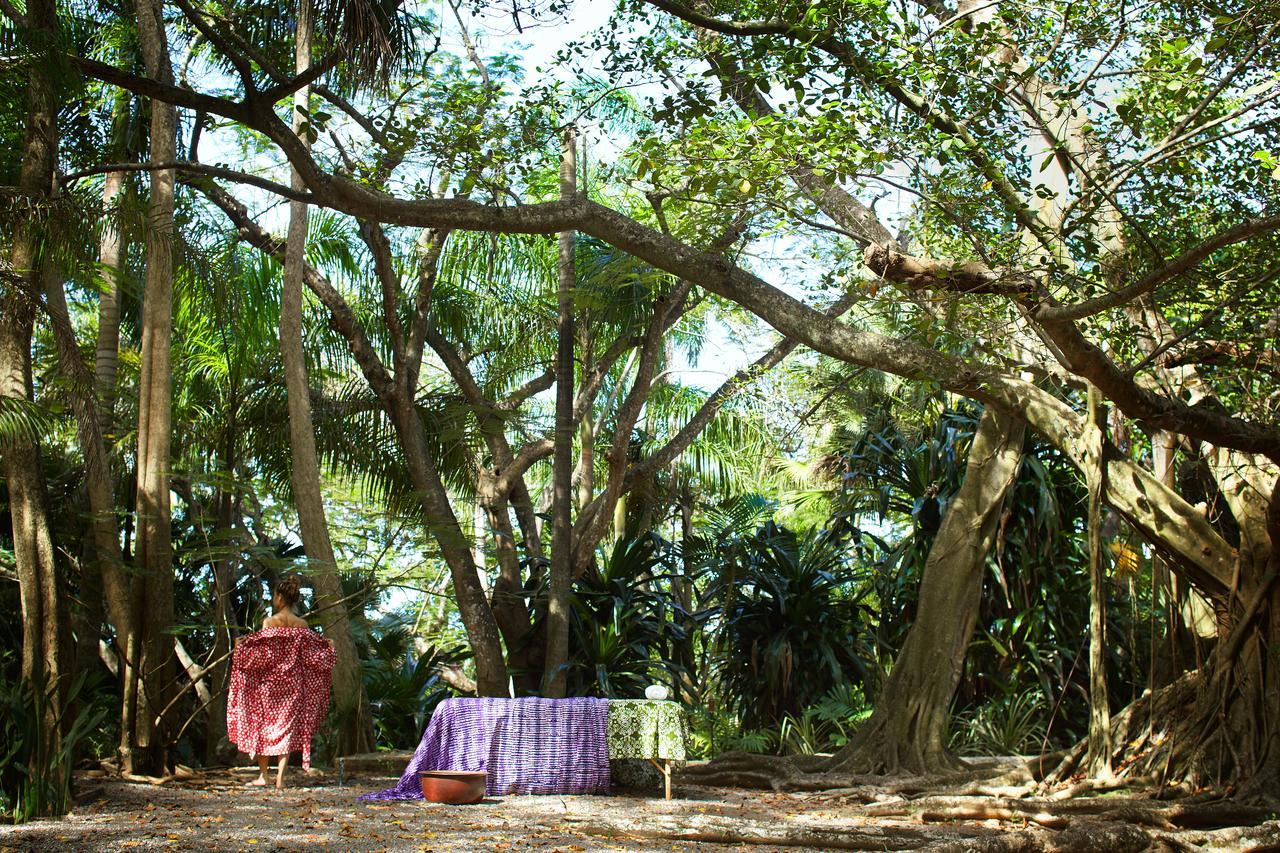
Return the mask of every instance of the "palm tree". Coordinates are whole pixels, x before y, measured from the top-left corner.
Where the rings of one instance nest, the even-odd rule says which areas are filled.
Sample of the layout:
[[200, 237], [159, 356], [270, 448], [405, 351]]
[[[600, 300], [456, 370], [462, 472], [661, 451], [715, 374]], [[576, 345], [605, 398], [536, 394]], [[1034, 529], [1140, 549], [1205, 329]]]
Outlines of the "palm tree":
[[[316, 589], [319, 618], [334, 647], [336, 659], [332, 677], [339, 730], [337, 747], [341, 755], [372, 750], [372, 723], [368, 700], [361, 677], [359, 660], [342, 600], [342, 591], [324, 509], [303, 343], [303, 267], [309, 221], [307, 204], [296, 200], [291, 202], [280, 308], [280, 343], [286, 383], [291, 454], [292, 492], [299, 518], [303, 544], [308, 556], [308, 569]], [[313, 12], [311, 0], [298, 0], [294, 74], [308, 72], [312, 64]], [[302, 132], [310, 120], [311, 86], [302, 86], [294, 95], [293, 130]], [[291, 184], [296, 191], [306, 189], [297, 170], [291, 168]], [[309, 148], [309, 133], [300, 133], [303, 144]]]

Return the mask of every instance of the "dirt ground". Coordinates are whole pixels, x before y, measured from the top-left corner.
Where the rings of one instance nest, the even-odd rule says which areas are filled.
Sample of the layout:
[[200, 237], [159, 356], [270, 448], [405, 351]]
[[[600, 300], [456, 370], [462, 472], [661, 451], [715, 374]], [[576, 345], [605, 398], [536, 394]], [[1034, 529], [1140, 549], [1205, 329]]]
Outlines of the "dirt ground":
[[[819, 798], [728, 789], [678, 788], [672, 801], [626, 792], [608, 796], [535, 796], [492, 798], [472, 806], [446, 806], [417, 801], [363, 803], [356, 796], [394, 784], [394, 778], [349, 779], [340, 787], [335, 777], [318, 774], [308, 778], [292, 767], [294, 786], [280, 792], [242, 787], [252, 773], [234, 770], [210, 773], [189, 780], [156, 785], [104, 778], [82, 780], [81, 804], [67, 818], [0, 828], [0, 850], [190, 850], [197, 851], [290, 850], [644, 850], [705, 851], [749, 848], [764, 853], [793, 846], [700, 840], [731, 824], [744, 832], [786, 838], [787, 826], [802, 834], [825, 828], [848, 830], [849, 823], [823, 808]], [[866, 827], [880, 842], [877, 849], [895, 849], [891, 833], [885, 834], [897, 821], [880, 821], [881, 827]], [[971, 837], [971, 830], [942, 827], [930, 833], [933, 841]], [[690, 840], [647, 838], [652, 829], [688, 833]]]
[[[838, 794], [793, 794], [682, 786], [671, 801], [645, 795], [508, 797], [488, 799], [474, 806], [446, 806], [420, 802], [359, 803], [357, 795], [394, 784], [393, 778], [348, 779], [345, 786], [324, 773], [306, 777], [294, 768], [293, 786], [282, 792], [242, 787], [249, 771], [218, 771], [160, 785], [87, 777], [80, 784], [80, 803], [67, 818], [0, 828], [0, 850], [191, 850], [195, 851], [314, 850], [544, 850], [549, 851], [642, 850], [704, 851], [746, 849], [763, 853], [776, 850], [873, 850], [1072, 849], [1070, 828], [1037, 826], [1021, 814], [989, 819], [940, 819], [910, 808], [892, 816]], [[1272, 821], [1248, 830], [1183, 836], [1172, 849], [1257, 849], [1280, 840], [1280, 824]], [[1158, 839], [1117, 823], [1110, 834], [1088, 836], [1110, 849], [1145, 849]], [[1073, 828], [1097, 833], [1099, 826], [1092, 821]]]

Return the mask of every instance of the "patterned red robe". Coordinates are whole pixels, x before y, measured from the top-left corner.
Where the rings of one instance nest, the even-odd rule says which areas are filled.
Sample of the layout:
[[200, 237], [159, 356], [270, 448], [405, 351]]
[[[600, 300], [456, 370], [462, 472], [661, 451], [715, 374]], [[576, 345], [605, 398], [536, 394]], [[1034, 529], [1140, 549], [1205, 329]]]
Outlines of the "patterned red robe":
[[284, 755], [296, 751], [302, 751], [304, 768], [310, 768], [311, 739], [327, 715], [331, 672], [336, 658], [331, 643], [308, 628], [265, 628], [239, 640], [234, 651], [227, 714], [228, 738], [251, 757]]

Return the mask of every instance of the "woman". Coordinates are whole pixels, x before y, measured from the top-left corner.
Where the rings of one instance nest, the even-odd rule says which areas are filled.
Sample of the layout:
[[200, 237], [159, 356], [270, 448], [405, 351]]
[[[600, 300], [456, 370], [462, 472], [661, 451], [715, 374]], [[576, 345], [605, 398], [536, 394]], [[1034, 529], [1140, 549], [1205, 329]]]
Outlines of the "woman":
[[330, 675], [335, 659], [331, 643], [310, 629], [306, 621], [292, 611], [301, 594], [297, 578], [287, 576], [278, 582], [272, 597], [273, 613], [264, 620], [262, 630], [239, 639], [234, 653], [228, 707], [228, 736], [241, 750], [257, 758], [260, 774], [248, 786], [265, 787], [270, 757], [279, 756], [275, 787], [282, 790], [285, 769], [290, 752], [301, 751], [305, 771], [310, 769], [311, 738], [327, 715]]

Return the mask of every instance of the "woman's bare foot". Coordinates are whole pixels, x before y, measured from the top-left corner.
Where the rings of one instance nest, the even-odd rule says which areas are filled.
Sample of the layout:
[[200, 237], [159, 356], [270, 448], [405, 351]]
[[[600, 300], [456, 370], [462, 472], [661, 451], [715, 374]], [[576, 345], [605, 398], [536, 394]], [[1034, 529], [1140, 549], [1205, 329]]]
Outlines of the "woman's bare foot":
[[253, 780], [245, 783], [245, 787], [266, 787], [266, 780], [264, 776], [261, 775]]

